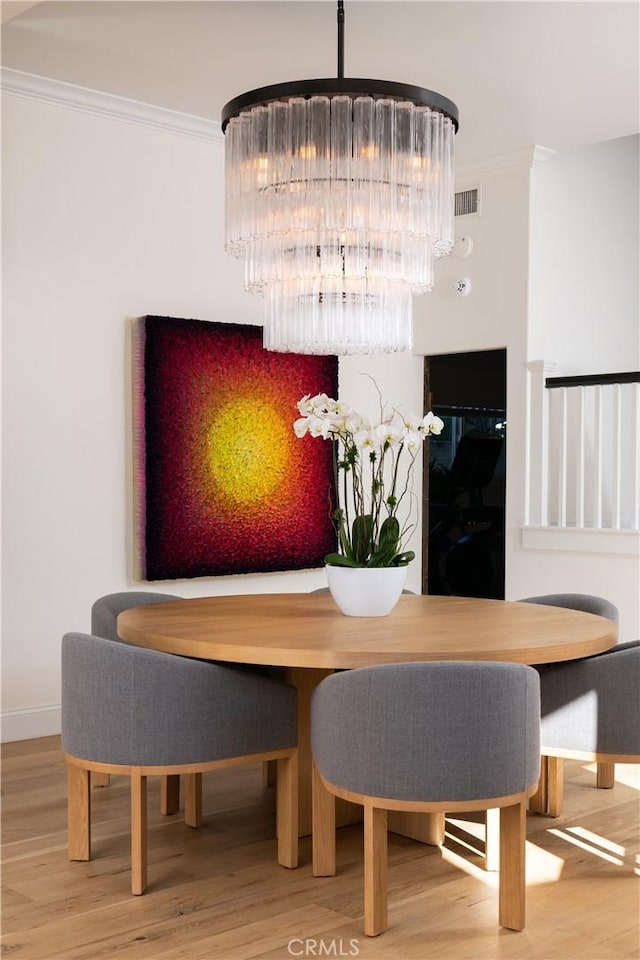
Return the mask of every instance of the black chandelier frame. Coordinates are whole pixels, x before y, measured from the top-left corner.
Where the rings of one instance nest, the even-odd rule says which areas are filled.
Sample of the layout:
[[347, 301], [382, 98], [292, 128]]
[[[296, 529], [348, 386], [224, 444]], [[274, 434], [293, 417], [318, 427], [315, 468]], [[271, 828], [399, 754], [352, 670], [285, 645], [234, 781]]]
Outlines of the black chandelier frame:
[[360, 97], [370, 97], [374, 99], [388, 99], [411, 102], [415, 105], [428, 108], [442, 114], [451, 120], [457, 133], [459, 126], [459, 113], [456, 104], [442, 94], [417, 86], [391, 81], [349, 78], [344, 78], [344, 11], [343, 0], [338, 0], [337, 22], [338, 26], [338, 76], [333, 78], [301, 80], [269, 85], [242, 94], [226, 103], [222, 111], [222, 129], [224, 133], [230, 120], [255, 107], [278, 101], [286, 101], [297, 98], [348, 96], [353, 99]]

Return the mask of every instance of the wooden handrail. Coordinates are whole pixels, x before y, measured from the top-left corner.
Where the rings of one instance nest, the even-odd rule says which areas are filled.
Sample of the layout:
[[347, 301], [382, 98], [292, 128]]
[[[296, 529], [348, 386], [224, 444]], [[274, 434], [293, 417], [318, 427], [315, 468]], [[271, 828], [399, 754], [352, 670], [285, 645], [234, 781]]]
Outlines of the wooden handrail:
[[551, 389], [555, 388], [568, 387], [586, 386], [640, 382], [640, 371], [632, 371], [618, 373], [556, 377], [549, 377], [545, 379], [545, 387]]

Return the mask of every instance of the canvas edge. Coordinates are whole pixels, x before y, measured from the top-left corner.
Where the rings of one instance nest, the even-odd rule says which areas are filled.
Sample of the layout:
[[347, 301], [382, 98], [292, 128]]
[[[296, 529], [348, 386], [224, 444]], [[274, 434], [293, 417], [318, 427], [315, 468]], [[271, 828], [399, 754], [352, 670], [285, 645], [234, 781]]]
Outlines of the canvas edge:
[[133, 458], [132, 474], [133, 484], [133, 578], [142, 581], [146, 579], [146, 456], [145, 433], [145, 368], [146, 316], [132, 319], [132, 436]]

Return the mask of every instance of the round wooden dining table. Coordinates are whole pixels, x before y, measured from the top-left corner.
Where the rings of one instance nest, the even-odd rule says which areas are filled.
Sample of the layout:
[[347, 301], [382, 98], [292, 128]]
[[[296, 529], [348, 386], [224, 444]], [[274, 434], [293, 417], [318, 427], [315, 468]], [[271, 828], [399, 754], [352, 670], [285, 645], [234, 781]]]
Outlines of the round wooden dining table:
[[[313, 689], [334, 670], [388, 663], [443, 660], [494, 660], [534, 664], [575, 659], [603, 652], [616, 644], [617, 625], [605, 618], [564, 608], [518, 602], [456, 597], [404, 595], [390, 615], [382, 618], [355, 618], [342, 615], [327, 592], [241, 595], [188, 599], [138, 606], [118, 615], [118, 633], [124, 641], [151, 649], [184, 656], [235, 663], [282, 667], [282, 677], [297, 687], [300, 785], [300, 834], [310, 833], [311, 809], [310, 705]], [[429, 842], [438, 842], [442, 827], [423, 817], [424, 829], [402, 831]]]

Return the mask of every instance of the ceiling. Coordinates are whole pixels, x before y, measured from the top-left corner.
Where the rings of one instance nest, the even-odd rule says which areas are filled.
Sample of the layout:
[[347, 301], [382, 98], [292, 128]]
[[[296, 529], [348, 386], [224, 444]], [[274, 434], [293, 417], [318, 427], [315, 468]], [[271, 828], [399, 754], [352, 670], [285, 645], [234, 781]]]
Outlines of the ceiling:
[[[458, 103], [461, 123], [456, 146], [458, 162], [468, 163], [535, 144], [560, 150], [639, 132], [639, 6], [637, 2], [515, 2], [391, 0], [346, 0], [345, 75], [401, 81], [438, 91]], [[2, 64], [8, 67], [218, 121], [224, 102], [252, 88], [288, 80], [332, 76], [336, 73], [336, 3], [332, 0], [201, 2], [143, 0], [139, 2], [10, 2], [2, 2]]]

